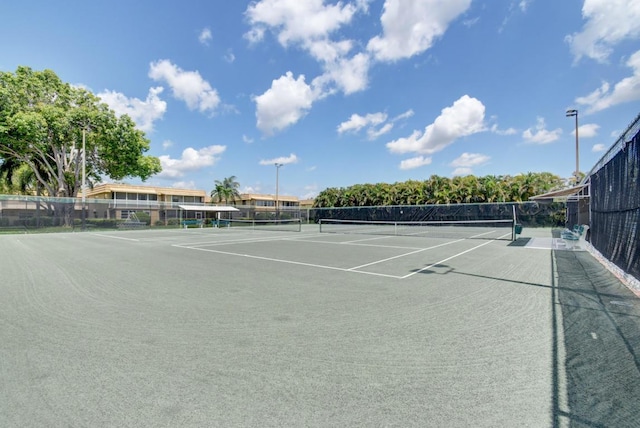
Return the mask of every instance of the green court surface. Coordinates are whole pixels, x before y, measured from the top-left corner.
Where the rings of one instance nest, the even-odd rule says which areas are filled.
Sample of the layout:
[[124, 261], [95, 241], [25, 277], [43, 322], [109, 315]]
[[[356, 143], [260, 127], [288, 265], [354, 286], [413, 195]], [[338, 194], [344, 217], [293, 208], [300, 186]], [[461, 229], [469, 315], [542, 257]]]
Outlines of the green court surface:
[[209, 426], [290, 427], [562, 427], [639, 426], [640, 410], [640, 300], [585, 251], [567, 251], [555, 246], [551, 229], [526, 229], [519, 240], [459, 239], [319, 233], [317, 226], [304, 225], [302, 233], [235, 229], [144, 230], [0, 236], [0, 427], [106, 426], [201, 427]]

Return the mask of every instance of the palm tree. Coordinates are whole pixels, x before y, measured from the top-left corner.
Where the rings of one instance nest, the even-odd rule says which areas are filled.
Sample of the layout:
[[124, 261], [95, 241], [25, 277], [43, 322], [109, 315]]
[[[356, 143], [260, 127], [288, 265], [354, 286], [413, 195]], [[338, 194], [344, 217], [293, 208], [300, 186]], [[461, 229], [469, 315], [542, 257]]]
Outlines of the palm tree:
[[211, 192], [210, 194], [212, 202], [220, 202], [224, 200], [225, 190], [222, 184], [219, 180], [215, 180], [215, 187]]
[[215, 188], [212, 190], [210, 195], [213, 201], [217, 201], [219, 202], [223, 201], [228, 205], [230, 200], [235, 204], [236, 199], [240, 198], [239, 188], [240, 184], [236, 180], [235, 176], [226, 177], [223, 181], [215, 180]]

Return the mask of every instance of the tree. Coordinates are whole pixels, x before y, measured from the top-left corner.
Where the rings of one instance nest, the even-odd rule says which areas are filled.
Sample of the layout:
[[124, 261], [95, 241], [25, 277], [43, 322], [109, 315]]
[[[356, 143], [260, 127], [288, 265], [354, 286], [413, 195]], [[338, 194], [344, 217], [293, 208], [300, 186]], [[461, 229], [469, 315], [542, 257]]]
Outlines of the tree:
[[562, 180], [557, 176], [547, 172], [522, 174], [515, 176], [494, 176], [476, 177], [472, 175], [454, 177], [453, 179], [436, 175], [432, 175], [429, 179], [421, 182], [413, 180], [391, 184], [379, 183], [375, 185], [354, 185], [344, 188], [328, 188], [319, 193], [314, 202], [314, 207], [377, 206], [466, 203], [501, 202], [517, 202], [526, 201], [532, 196], [554, 190], [562, 187]]
[[[49, 196], [76, 197], [81, 188], [82, 160], [84, 156], [88, 181], [98, 181], [103, 175], [115, 180], [121, 180], [127, 177], [138, 177], [144, 180], [161, 171], [160, 160], [143, 154], [149, 150], [150, 144], [143, 132], [136, 129], [135, 124], [126, 114], [118, 118], [113, 111], [97, 97], [85, 89], [73, 87], [63, 82], [52, 70], [36, 71], [22, 66], [14, 73], [0, 71], [0, 158], [18, 165], [27, 165], [33, 173], [36, 181]], [[86, 150], [83, 154], [83, 139]]]
[[239, 188], [240, 184], [236, 180], [235, 176], [226, 177], [223, 181], [215, 180], [215, 186], [210, 195], [213, 201], [217, 201], [219, 202], [223, 201], [228, 205], [230, 200], [235, 203], [236, 199], [240, 198]]

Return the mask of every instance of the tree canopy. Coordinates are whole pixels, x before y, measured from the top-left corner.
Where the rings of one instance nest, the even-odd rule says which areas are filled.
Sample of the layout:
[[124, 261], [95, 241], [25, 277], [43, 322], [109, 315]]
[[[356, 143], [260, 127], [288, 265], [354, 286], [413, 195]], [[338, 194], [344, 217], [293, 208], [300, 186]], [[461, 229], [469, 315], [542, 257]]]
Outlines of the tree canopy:
[[145, 154], [150, 148], [150, 142], [127, 115], [117, 117], [115, 113], [95, 95], [85, 89], [65, 84], [52, 70], [34, 71], [28, 67], [20, 66], [15, 73], [0, 71], [0, 167], [7, 176], [26, 165], [33, 174], [38, 187], [42, 187], [49, 196], [76, 197], [82, 186], [83, 137], [86, 149], [85, 156], [87, 180], [94, 183], [105, 176], [115, 180], [120, 180], [129, 177], [138, 177], [144, 180], [161, 171], [159, 159]]
[[314, 207], [333, 207], [434, 204], [500, 202], [517, 202], [526, 201], [532, 196], [561, 188], [564, 181], [559, 177], [548, 172], [538, 173], [529, 173], [512, 176], [492, 176], [476, 177], [472, 175], [451, 178], [433, 175], [429, 179], [422, 181], [412, 180], [390, 184], [383, 183], [371, 184], [358, 184], [343, 188], [329, 188], [322, 191], [315, 199]]

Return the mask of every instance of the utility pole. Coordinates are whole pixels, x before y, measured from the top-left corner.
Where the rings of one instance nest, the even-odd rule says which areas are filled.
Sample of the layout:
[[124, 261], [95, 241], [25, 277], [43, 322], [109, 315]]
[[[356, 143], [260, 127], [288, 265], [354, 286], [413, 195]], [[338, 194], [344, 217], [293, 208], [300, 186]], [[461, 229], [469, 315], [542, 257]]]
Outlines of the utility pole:
[[275, 163], [276, 171], [276, 183], [275, 204], [275, 216], [277, 221], [279, 217], [278, 206], [279, 180], [279, 168], [283, 166], [283, 164], [281, 163]]

